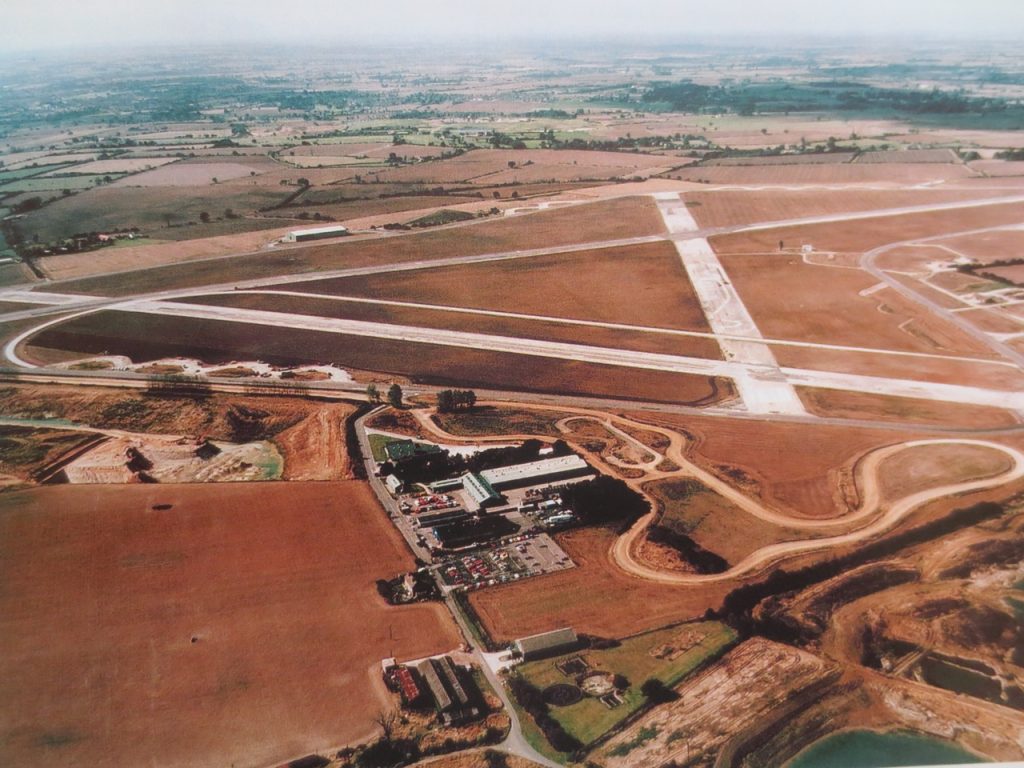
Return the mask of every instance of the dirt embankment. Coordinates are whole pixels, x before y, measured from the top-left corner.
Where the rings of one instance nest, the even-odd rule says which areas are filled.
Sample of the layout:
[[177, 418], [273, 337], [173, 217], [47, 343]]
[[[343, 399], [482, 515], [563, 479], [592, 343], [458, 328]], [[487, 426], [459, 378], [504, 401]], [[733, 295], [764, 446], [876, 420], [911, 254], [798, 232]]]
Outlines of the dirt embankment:
[[31, 385], [12, 384], [0, 388], [0, 412], [7, 416], [36, 420], [63, 419], [95, 428], [185, 436], [238, 443], [263, 440], [273, 441], [285, 460], [283, 478], [297, 480], [327, 480], [348, 478], [349, 467], [344, 438], [344, 425], [355, 406], [345, 403], [324, 403], [300, 398], [248, 396], [244, 398], [214, 394], [197, 398], [116, 390], [107, 387]]

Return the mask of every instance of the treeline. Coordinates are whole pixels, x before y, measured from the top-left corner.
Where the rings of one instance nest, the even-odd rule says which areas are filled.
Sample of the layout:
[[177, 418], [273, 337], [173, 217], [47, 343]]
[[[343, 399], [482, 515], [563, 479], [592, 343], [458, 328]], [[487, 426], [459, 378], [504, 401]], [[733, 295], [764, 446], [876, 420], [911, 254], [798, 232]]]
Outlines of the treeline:
[[644, 497], [631, 489], [624, 481], [605, 475], [600, 475], [592, 481], [565, 486], [561, 491], [562, 500], [565, 507], [572, 510], [583, 525], [614, 525], [619, 532], [625, 532], [641, 517], [650, 511], [650, 505]]
[[673, 83], [655, 82], [643, 93], [642, 101], [654, 108], [665, 104], [674, 111], [695, 112], [730, 112], [746, 115], [762, 112], [819, 111], [825, 110], [862, 111], [885, 109], [908, 114], [988, 114], [1007, 111], [1010, 105], [1002, 98], [976, 97], [953, 91], [888, 88], [880, 88], [857, 82], [825, 81], [795, 84], [787, 83], [761, 83], [711, 86], [687, 81]]
[[475, 406], [477, 399], [476, 393], [472, 390], [441, 390], [437, 396], [437, 407], [440, 412], [445, 413], [450, 413], [459, 410], [467, 410], [471, 409]]
[[727, 594], [720, 611], [708, 611], [709, 618], [719, 618], [730, 624], [744, 637], [756, 633], [788, 643], [799, 642], [799, 637], [793, 629], [770, 623], [759, 623], [752, 616], [753, 609], [766, 598], [790, 591], [797, 592], [875, 560], [888, 557], [908, 547], [936, 539], [963, 528], [972, 526], [1000, 516], [1004, 513], [1003, 505], [992, 502], [982, 502], [967, 508], [958, 509], [943, 518], [929, 522], [908, 531], [867, 544], [853, 553], [794, 571], [776, 570], [765, 581], [740, 587]]
[[1003, 160], [1014, 161], [1024, 161], [1024, 149], [1009, 149], [994, 153], [994, 158]]

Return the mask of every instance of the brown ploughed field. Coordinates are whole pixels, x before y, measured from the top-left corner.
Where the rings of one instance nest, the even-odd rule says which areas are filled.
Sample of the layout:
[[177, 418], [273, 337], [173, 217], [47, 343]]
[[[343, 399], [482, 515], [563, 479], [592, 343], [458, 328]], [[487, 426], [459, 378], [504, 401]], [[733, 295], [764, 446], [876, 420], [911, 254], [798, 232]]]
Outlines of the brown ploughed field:
[[600, 528], [578, 529], [558, 536], [559, 542], [578, 567], [525, 581], [472, 592], [468, 598], [493, 638], [500, 643], [520, 637], [565, 626], [571, 626], [578, 631], [604, 637], [618, 638], [671, 623], [699, 617], [709, 607], [715, 607], [735, 583], [723, 582], [701, 587], [684, 587], [655, 584], [624, 574], [611, 563], [608, 552], [616, 536], [611, 530]]
[[862, 296], [860, 292], [872, 288], [878, 281], [870, 275], [856, 270], [823, 267], [805, 264], [797, 255], [775, 253], [725, 256], [722, 261], [740, 296], [764, 336], [770, 338], [905, 351], [986, 357], [995, 355], [981, 342], [887, 288]]
[[523, 338], [529, 338], [711, 359], [721, 359], [720, 347], [714, 339], [614, 329], [447, 311], [341, 301], [308, 297], [236, 293], [189, 298], [186, 303], [243, 308], [402, 325]]
[[375, 693], [381, 657], [415, 658], [448, 650], [460, 643], [457, 631], [440, 605], [389, 608], [377, 594], [374, 581], [412, 567], [411, 556], [363, 483], [240, 484], [229, 487], [189, 486], [52, 487], [2, 496], [0, 560], [5, 589], [0, 594], [0, 662], [5, 686], [0, 753], [3, 764], [23, 766], [82, 765], [267, 765], [371, 736], [376, 728], [372, 718], [383, 702]]
[[607, 248], [504, 261], [298, 283], [287, 286], [286, 290], [364, 297], [607, 322], [698, 331], [710, 330], [674, 245], [665, 241], [640, 245]]
[[797, 387], [797, 392], [809, 412], [823, 417], [919, 423], [926, 425], [938, 425], [974, 429], [996, 429], [1020, 424], [1019, 420], [1012, 412], [996, 408], [889, 396], [868, 393], [801, 387]]
[[[996, 226], [1019, 223], [1023, 215], [1020, 204], [1005, 203], [979, 207], [955, 209], [835, 222], [791, 226], [717, 236], [710, 241], [718, 254], [770, 252], [776, 248], [780, 239], [790, 246], [809, 244], [818, 250], [849, 251], [863, 252], [888, 244]], [[887, 166], [863, 166], [870, 168]]]
[[663, 221], [652, 200], [644, 196], [604, 200], [590, 204], [546, 210], [519, 216], [372, 240], [283, 249], [268, 253], [242, 256], [238, 258], [169, 266], [106, 277], [102, 276], [81, 279], [61, 284], [61, 292], [95, 295], [124, 296], [152, 291], [217, 284], [233, 281], [345, 268], [552, 247], [660, 234], [664, 232]]
[[676, 429], [690, 436], [688, 457], [746, 492], [758, 495], [764, 503], [789, 514], [817, 518], [829, 518], [845, 513], [859, 501], [852, 482], [851, 470], [858, 458], [874, 448], [919, 437], [912, 432], [854, 427], [724, 419], [663, 413], [639, 412], [626, 415], [630, 418]]
[[832, 190], [812, 189], [795, 191], [787, 190], [726, 190], [686, 193], [683, 198], [688, 204], [692, 215], [701, 227], [722, 227], [841, 213], [908, 207], [1000, 196], [1006, 194], [1004, 190], [883, 190], [869, 189]]
[[137, 362], [173, 357], [197, 358], [210, 363], [257, 360], [280, 365], [297, 365], [307, 363], [334, 363], [342, 367], [410, 376], [419, 382], [583, 395], [677, 403], [709, 404], [732, 395], [730, 382], [699, 376], [436, 345], [405, 342], [289, 328], [278, 328], [237, 323], [107, 311], [76, 318], [43, 331], [31, 342], [36, 347], [68, 350], [84, 354], [116, 353], [125, 355]]

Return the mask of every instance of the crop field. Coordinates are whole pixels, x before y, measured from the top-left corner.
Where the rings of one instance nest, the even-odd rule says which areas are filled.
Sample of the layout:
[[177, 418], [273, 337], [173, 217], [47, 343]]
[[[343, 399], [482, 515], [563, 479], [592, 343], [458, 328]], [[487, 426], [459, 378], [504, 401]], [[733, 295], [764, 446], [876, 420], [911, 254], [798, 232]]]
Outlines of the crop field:
[[731, 420], [718, 420], [703, 416], [644, 413], [632, 413], [624, 415], [637, 420], [680, 430], [691, 437], [693, 443], [688, 452], [691, 459], [744, 491], [758, 495], [765, 504], [796, 516], [827, 518], [844, 514], [857, 504], [858, 498], [852, 483], [851, 470], [858, 458], [872, 449], [918, 436], [911, 432], [841, 426]]
[[[218, 158], [211, 160], [193, 160], [178, 162], [135, 175], [123, 182], [121, 186], [153, 187], [176, 186], [191, 187], [249, 178], [254, 174], [258, 175], [264, 172], [279, 169], [278, 164], [266, 158], [248, 157], [233, 161], [229, 158]], [[134, 163], [143, 163], [145, 160], [139, 159]]]
[[652, 243], [640, 245], [606, 248], [488, 263], [298, 283], [288, 289], [322, 293], [584, 320], [696, 331], [710, 330], [675, 248], [669, 243]]
[[[137, 227], [149, 235], [163, 239], [179, 239], [202, 236], [205, 227], [198, 224], [201, 212], [206, 211], [213, 217], [222, 216], [226, 208], [242, 213], [279, 202], [287, 194], [279, 189], [256, 186], [245, 188], [226, 185], [212, 185], [200, 188], [167, 186], [135, 187], [109, 185], [56, 201], [27, 217], [19, 226], [31, 227], [46, 241], [58, 240], [77, 233]], [[240, 219], [235, 222], [252, 228], [253, 219]], [[170, 171], [173, 165], [155, 172]]]
[[624, 702], [615, 708], [608, 708], [596, 698], [585, 696], [580, 702], [564, 707], [552, 706], [550, 710], [554, 718], [573, 736], [584, 744], [590, 744], [640, 709], [647, 701], [639, 689], [646, 680], [657, 679], [667, 687], [673, 687], [699, 667], [720, 655], [735, 641], [735, 632], [726, 625], [716, 622], [695, 622], [666, 628], [625, 638], [616, 648], [583, 651], [521, 665], [514, 672], [541, 690], [557, 684], [574, 684], [574, 678], [561, 672], [556, 665], [575, 658], [582, 659], [592, 670], [623, 676], [631, 683], [622, 697]]
[[[715, 237], [711, 241], [716, 253], [723, 254], [772, 252], [780, 239], [792, 247], [807, 244], [819, 250], [864, 252], [888, 244], [952, 233], [1020, 223], [1021, 214], [1020, 204], [1004, 203], [984, 206], [854, 220], [853, 221], [783, 227], [753, 232], [745, 232]], [[888, 168], [884, 164], [865, 168]]]
[[972, 176], [971, 170], [960, 164], [899, 164], [812, 164], [735, 167], [720, 166], [712, 167], [695, 166], [674, 171], [673, 176], [685, 181], [702, 181], [717, 184], [799, 184], [890, 183], [894, 185], [932, 183], [961, 180]]
[[779, 221], [838, 213], [890, 209], [996, 197], [1006, 194], [1004, 190], [970, 189], [886, 190], [868, 189], [829, 190], [809, 189], [805, 190], [774, 190], [767, 194], [764, 190], [727, 190], [688, 192], [682, 195], [697, 223], [703, 227], [729, 226], [772, 221]]
[[801, 340], [819, 343], [955, 355], [992, 356], [987, 347], [960, 329], [936, 317], [889, 289], [861, 294], [877, 285], [877, 280], [868, 274], [852, 270], [808, 265], [795, 255], [762, 253], [724, 256], [722, 261], [740, 296], [763, 334], [768, 338]]
[[109, 311], [83, 316], [43, 331], [31, 344], [91, 355], [115, 351], [139, 362], [169, 357], [197, 358], [209, 363], [257, 360], [275, 364], [331, 363], [356, 369], [408, 375], [421, 382], [648, 400], [660, 402], [710, 404], [731, 395], [730, 383], [706, 377], [502, 353], [296, 329]]
[[499, 643], [535, 633], [570, 625], [578, 632], [611, 638], [622, 637], [669, 624], [699, 618], [707, 608], [716, 606], [732, 586], [725, 582], [683, 589], [644, 581], [624, 573], [610, 561], [608, 551], [615, 537], [615, 533], [603, 527], [577, 530], [558, 535], [556, 540], [576, 564], [576, 568], [547, 575], [543, 577], [472, 592], [469, 599], [491, 636]]
[[525, 338], [529, 338], [713, 359], [721, 359], [720, 347], [713, 339], [631, 331], [448, 311], [352, 302], [306, 296], [231, 293], [212, 296], [188, 298], [186, 302], [206, 305], [225, 306], [355, 320]]
[[[357, 241], [292, 249], [197, 264], [174, 265], [154, 270], [142, 270], [130, 275], [102, 276], [65, 283], [62, 287], [65, 292], [118, 296], [141, 292], [217, 284], [239, 279], [251, 279], [324, 270], [502, 252], [571, 245], [593, 241], [613, 240], [662, 233], [665, 225], [650, 198], [631, 197], [599, 201], [595, 203], [528, 214], [528, 218], [516, 216], [431, 232], [423, 232], [371, 241]], [[229, 185], [218, 185], [214, 190], [229, 189]], [[43, 210], [48, 213], [57, 207], [57, 203]], [[129, 190], [100, 190], [121, 193]]]
[[215, 505], [203, 486], [56, 487], [4, 495], [0, 519], [4, 590], [0, 598], [0, 661], [7, 693], [2, 702], [4, 761], [23, 766], [51, 765], [54, 760], [99, 766], [141, 764], [158, 754], [162, 764], [275, 765], [294, 756], [368, 737], [375, 731], [372, 716], [382, 704], [371, 681], [377, 676], [382, 649], [404, 659], [450, 650], [460, 639], [440, 605], [389, 608], [376, 593], [374, 579], [389, 578], [413, 562], [364, 484], [287, 484], [240, 484], [219, 489]]
[[1000, 428], [1018, 424], [1019, 420], [1012, 412], [1001, 409], [981, 406], [974, 406], [856, 392], [798, 387], [797, 391], [802, 401], [810, 412], [824, 417], [936, 424], [973, 429]]
[[412, 165], [375, 173], [369, 177], [389, 182], [424, 182], [521, 183], [544, 181], [572, 181], [580, 179], [605, 179], [638, 175], [648, 176], [680, 163], [667, 162], [663, 156], [627, 153], [557, 150], [476, 150], [457, 157]]
[[[161, 156], [132, 158], [128, 157], [103, 160], [96, 160], [77, 165], [60, 173], [87, 174], [128, 174], [155, 169], [161, 166], [176, 162], [178, 158]], [[45, 175], [53, 175], [53, 171]]]

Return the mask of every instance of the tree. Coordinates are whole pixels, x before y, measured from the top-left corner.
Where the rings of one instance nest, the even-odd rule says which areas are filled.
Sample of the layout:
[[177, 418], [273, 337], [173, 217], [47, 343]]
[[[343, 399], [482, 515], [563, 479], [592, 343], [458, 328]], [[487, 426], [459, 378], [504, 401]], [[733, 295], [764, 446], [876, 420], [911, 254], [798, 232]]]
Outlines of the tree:
[[210, 214], [206, 211], [201, 211], [199, 217], [201, 222], [205, 224], [210, 222]]
[[489, 749], [484, 752], [485, 768], [508, 768], [508, 761], [507, 756], [503, 753], [493, 749]]
[[401, 387], [397, 383], [393, 383], [388, 390], [388, 401], [391, 406], [395, 408], [401, 408], [403, 404], [403, 392]]
[[381, 394], [376, 384], [372, 382], [366, 386], [366, 394], [368, 402], [373, 403], [381, 403]]
[[679, 694], [667, 686], [660, 680], [656, 678], [650, 678], [641, 685], [641, 691], [646, 698], [655, 704], [664, 703], [675, 700], [679, 698]]

